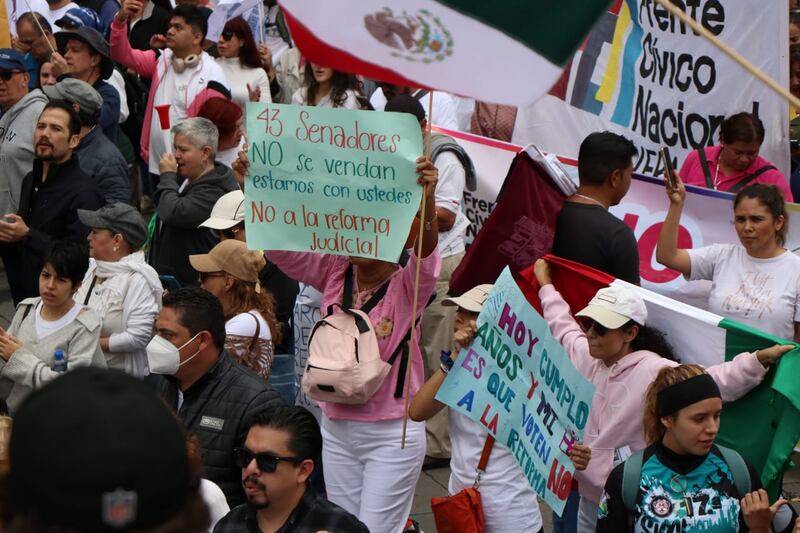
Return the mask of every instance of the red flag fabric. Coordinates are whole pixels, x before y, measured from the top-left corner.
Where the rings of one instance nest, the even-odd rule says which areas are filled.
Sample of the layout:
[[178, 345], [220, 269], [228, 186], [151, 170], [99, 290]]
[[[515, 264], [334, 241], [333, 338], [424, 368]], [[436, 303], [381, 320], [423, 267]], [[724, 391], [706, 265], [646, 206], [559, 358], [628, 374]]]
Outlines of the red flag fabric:
[[557, 219], [565, 198], [563, 194], [544, 169], [523, 150], [513, 160], [498, 197], [496, 206], [486, 221], [451, 278], [449, 294], [460, 295], [478, 284], [493, 283], [505, 267], [509, 266], [512, 273], [517, 273], [551, 250], [554, 238]]

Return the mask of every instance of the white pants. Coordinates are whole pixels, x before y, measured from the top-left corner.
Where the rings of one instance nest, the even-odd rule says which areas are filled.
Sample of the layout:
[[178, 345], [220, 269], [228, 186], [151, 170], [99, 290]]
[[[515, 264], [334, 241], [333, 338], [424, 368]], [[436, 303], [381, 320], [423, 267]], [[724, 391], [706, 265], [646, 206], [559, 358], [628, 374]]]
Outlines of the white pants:
[[405, 448], [401, 450], [402, 420], [363, 422], [343, 420], [331, 420], [323, 415], [321, 425], [323, 441], [323, 468], [328, 499], [359, 518], [374, 533], [401, 533], [411, 511], [415, 489], [421, 470], [426, 448], [425, 424], [408, 420]]
[[599, 505], [581, 496], [579, 505], [577, 521], [577, 533], [594, 533], [596, 529], [598, 506]]

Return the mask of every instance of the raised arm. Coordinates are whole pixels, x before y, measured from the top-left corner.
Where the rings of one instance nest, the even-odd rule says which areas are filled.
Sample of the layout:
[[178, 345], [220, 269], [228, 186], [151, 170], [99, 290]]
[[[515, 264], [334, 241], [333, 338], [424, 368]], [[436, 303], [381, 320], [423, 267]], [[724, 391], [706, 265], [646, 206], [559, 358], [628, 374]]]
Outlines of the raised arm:
[[116, 14], [111, 25], [110, 38], [110, 51], [113, 60], [135, 71], [140, 75], [147, 78], [151, 78], [155, 70], [157, 58], [155, 51], [151, 50], [144, 51], [132, 49], [128, 37], [128, 23], [132, 15], [143, 7], [138, 0], [123, 0], [121, 9]]
[[675, 270], [688, 277], [691, 271], [691, 261], [688, 251], [678, 248], [678, 237], [681, 215], [686, 194], [684, 185], [680, 176], [675, 172], [676, 188], [671, 190], [668, 180], [665, 180], [667, 194], [670, 204], [665, 220], [662, 226], [657, 245], [656, 254], [657, 261], [668, 268]]

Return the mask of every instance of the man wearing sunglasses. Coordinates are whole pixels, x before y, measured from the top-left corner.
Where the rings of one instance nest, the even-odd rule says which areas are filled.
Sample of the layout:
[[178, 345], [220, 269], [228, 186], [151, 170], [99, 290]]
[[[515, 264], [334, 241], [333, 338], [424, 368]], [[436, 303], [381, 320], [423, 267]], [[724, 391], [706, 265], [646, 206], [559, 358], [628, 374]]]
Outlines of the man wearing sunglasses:
[[310, 412], [300, 406], [283, 406], [257, 414], [253, 419], [244, 445], [234, 451], [236, 463], [241, 467], [241, 479], [248, 502], [231, 510], [216, 526], [215, 533], [303, 532], [353, 533], [368, 533], [367, 527], [351, 514], [309, 489], [309, 480], [315, 468], [315, 458], [320, 457], [322, 449], [322, 439], [319, 424]]
[[0, 120], [0, 167], [3, 171], [0, 175], [0, 215], [16, 213], [19, 206], [22, 181], [31, 168], [34, 160], [34, 132], [35, 124], [48, 99], [40, 90], [28, 91], [29, 76], [26, 70], [24, 58], [20, 52], [12, 49], [0, 49], [0, 109], [2, 113]]

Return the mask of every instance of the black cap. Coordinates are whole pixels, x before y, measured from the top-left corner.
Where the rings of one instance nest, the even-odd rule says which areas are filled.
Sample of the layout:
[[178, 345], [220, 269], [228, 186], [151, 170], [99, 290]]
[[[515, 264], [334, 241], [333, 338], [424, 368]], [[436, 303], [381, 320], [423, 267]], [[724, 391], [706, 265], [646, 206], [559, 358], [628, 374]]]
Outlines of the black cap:
[[81, 368], [68, 372], [32, 394], [23, 402], [14, 420], [9, 450], [9, 492], [16, 511], [34, 514], [46, 523], [74, 528], [83, 532], [124, 531], [154, 527], [175, 516], [184, 506], [190, 493], [198, 488], [199, 480], [193, 477], [189, 461], [185, 434], [180, 424], [152, 387], [141, 381], [117, 371], [94, 368]]
[[102, 56], [101, 65], [101, 79], [107, 79], [113, 74], [113, 63], [110, 56], [110, 51], [109, 44], [97, 30], [86, 26], [82, 26], [70, 31], [61, 31], [56, 33], [55, 36], [60, 53], [64, 54], [66, 49], [66, 45], [68, 41], [73, 39], [81, 41], [90, 46], [94, 51]]

